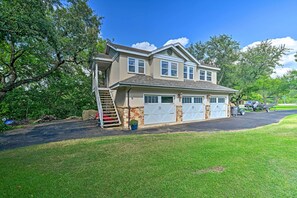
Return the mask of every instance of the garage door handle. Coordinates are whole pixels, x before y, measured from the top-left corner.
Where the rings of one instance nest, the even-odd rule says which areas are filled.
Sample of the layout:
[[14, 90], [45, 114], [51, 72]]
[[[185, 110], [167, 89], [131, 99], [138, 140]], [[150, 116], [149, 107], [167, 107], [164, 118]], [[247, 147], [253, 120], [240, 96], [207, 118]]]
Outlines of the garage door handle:
[[161, 110], [161, 106], [159, 106], [159, 110]]

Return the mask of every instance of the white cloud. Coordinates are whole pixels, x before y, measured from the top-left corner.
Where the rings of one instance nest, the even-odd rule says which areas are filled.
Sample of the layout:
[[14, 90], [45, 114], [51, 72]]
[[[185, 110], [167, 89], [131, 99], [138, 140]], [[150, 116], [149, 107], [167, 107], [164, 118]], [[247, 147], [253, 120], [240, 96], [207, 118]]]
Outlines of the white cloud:
[[185, 46], [189, 43], [189, 39], [185, 37], [180, 37], [182, 38], [172, 39], [168, 40], [163, 46], [171, 44], [179, 43], [184, 46]]
[[293, 70], [292, 68], [282, 67], [277, 66], [274, 70], [274, 72], [271, 76], [272, 78], [281, 77], [289, 72]]
[[[297, 62], [295, 62], [295, 58], [294, 56], [297, 51], [297, 40], [294, 39], [290, 37], [285, 37], [281, 38], [269, 39], [270, 42], [271, 40], [272, 45], [276, 46], [285, 45], [285, 47], [289, 49], [289, 51], [285, 54], [287, 55], [283, 55], [280, 61], [280, 63], [284, 66], [282, 67], [277, 67], [275, 70], [275, 74], [272, 75], [272, 77], [282, 76], [288, 72], [292, 70], [297, 69]], [[242, 49], [242, 51], [246, 51], [248, 47], [254, 47], [259, 44], [260, 44], [261, 41], [257, 41], [253, 43], [246, 46]]]
[[132, 47], [134, 48], [150, 51], [152, 51], [158, 48], [153, 44], [148, 43], [150, 42], [141, 42], [139, 43], [133, 44]]

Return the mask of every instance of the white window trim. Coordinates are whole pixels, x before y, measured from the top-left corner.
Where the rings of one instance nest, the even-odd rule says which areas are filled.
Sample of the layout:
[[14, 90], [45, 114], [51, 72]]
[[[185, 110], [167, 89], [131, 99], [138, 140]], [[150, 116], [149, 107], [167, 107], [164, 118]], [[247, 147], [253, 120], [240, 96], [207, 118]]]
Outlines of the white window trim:
[[[176, 62], [165, 60], [161, 60], [160, 63], [160, 76], [164, 77], [177, 78], [178, 78], [178, 70], [179, 72], [178, 68], [179, 66], [178, 62]], [[168, 62], [168, 75], [163, 75], [162, 72], [162, 62]], [[177, 74], [176, 76], [172, 76], [171, 71], [172, 63], [175, 63], [177, 66]]]
[[[206, 79], [206, 70], [200, 69], [199, 68], [198, 80], [201, 81], [205, 81]], [[204, 79], [201, 79], [201, 71], [204, 71], [205, 72]]]
[[[213, 72], [212, 71], [201, 69], [197, 70], [199, 71], [198, 80], [203, 81], [205, 81], [212, 82], [213, 78], [213, 74], [212, 76]], [[205, 72], [204, 79], [201, 80], [200, 75], [201, 77], [200, 71], [204, 71]], [[211, 81], [207, 80], [207, 72], [210, 72], [211, 74], [211, 80], [209, 80]]]
[[[145, 60], [143, 59], [136, 58], [132, 57], [127, 57], [127, 72], [133, 74], [141, 74], [145, 75], [146, 73], [146, 67]], [[129, 71], [129, 60], [130, 58], [133, 59], [135, 59], [135, 72]], [[138, 65], [139, 60], [142, 60], [144, 63], [144, 73], [139, 73], [139, 63]]]
[[[162, 96], [167, 97], [173, 97], [173, 103], [169, 103], [172, 104], [176, 105], [176, 97], [178, 97], [174, 94], [169, 94], [163, 93], [165, 94], [161, 93], [163, 94], [157, 93], [144, 93], [143, 96], [143, 103], [146, 104], [164, 104], [161, 100]], [[158, 103], [145, 103], [145, 96], [157, 96], [158, 98]]]
[[[212, 76], [213, 73], [210, 71], [206, 71], [206, 76], [205, 74], [206, 78], [206, 81], [212, 82], [213, 77]], [[212, 79], [209, 80], [207, 79], [208, 75], [208, 72], [210, 72], [210, 78]]]
[[[195, 67], [190, 65], [185, 65], [183, 66], [187, 68], [187, 78], [185, 78], [183, 79], [189, 80], [193, 80], [194, 82], [195, 76]], [[192, 67], [193, 69], [193, 79], [190, 79], [190, 72], [189, 74], [190, 69], [188, 68]], [[184, 73], [183, 74], [184, 76]]]

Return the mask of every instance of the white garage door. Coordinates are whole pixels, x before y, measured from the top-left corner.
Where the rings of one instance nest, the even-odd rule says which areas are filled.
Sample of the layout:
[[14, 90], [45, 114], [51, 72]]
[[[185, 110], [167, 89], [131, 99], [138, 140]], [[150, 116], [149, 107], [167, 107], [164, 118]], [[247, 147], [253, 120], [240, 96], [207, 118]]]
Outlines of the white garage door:
[[144, 98], [144, 124], [158, 124], [163, 123], [176, 122], [176, 108], [174, 102], [174, 96], [167, 96], [149, 95], [145, 95]]
[[211, 97], [210, 100], [210, 118], [222, 118], [227, 117], [227, 107], [226, 102], [227, 104], [226, 97], [220, 96], [222, 97]]
[[183, 120], [183, 121], [187, 121], [200, 120], [205, 119], [205, 107], [203, 101], [204, 101], [204, 97], [200, 96], [183, 96], [182, 100]]

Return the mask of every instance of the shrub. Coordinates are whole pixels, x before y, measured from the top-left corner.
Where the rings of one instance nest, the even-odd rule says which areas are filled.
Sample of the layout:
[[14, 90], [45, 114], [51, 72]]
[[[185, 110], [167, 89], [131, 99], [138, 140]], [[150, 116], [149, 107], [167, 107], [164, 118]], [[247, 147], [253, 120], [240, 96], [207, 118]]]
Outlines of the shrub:
[[13, 127], [9, 125], [7, 125], [2, 122], [0, 122], [0, 133], [4, 133], [2, 132], [13, 129]]
[[138, 125], [138, 121], [133, 119], [133, 120], [130, 121], [130, 125]]

